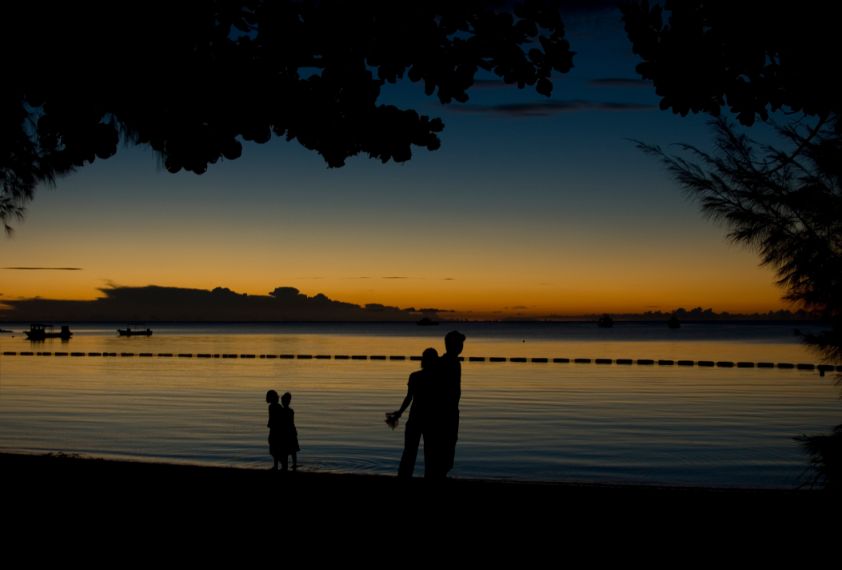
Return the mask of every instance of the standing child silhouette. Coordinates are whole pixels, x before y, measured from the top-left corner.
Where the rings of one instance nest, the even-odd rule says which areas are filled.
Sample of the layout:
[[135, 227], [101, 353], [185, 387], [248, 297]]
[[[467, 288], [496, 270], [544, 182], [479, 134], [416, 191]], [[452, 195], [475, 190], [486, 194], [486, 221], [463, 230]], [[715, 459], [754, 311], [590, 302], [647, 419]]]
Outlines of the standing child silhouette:
[[269, 390], [266, 394], [266, 401], [269, 405], [269, 419], [267, 425], [270, 431], [268, 439], [270, 452], [274, 462], [272, 470], [277, 470], [281, 457], [281, 450], [280, 445], [282, 426], [282, 408], [279, 402], [279, 394], [274, 390]]
[[297, 453], [300, 449], [297, 436], [297, 431], [294, 421], [294, 411], [290, 406], [291, 398], [291, 394], [287, 391], [281, 398], [279, 439], [278, 443], [279, 447], [281, 466], [282, 471], [288, 471], [288, 457], [292, 455], [292, 469], [297, 470]]

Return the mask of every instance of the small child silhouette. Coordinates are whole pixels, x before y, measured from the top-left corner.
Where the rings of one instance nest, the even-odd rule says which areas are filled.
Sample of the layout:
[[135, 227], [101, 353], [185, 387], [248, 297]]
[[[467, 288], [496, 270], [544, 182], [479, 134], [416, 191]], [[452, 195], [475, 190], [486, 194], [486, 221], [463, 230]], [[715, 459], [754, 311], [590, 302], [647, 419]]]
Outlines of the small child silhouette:
[[300, 449], [297, 436], [297, 431], [294, 421], [294, 411], [290, 406], [291, 398], [291, 394], [287, 391], [281, 398], [282, 407], [280, 408], [278, 437], [278, 450], [280, 455], [281, 471], [288, 471], [288, 456], [292, 455], [292, 469], [297, 470], [297, 453]]
[[269, 418], [267, 426], [270, 429], [268, 438], [270, 453], [273, 458], [274, 462], [272, 470], [277, 470], [281, 457], [281, 446], [280, 448], [282, 425], [282, 416], [283, 410], [279, 402], [280, 399], [278, 393], [274, 390], [269, 390], [266, 394], [266, 401], [269, 405]]

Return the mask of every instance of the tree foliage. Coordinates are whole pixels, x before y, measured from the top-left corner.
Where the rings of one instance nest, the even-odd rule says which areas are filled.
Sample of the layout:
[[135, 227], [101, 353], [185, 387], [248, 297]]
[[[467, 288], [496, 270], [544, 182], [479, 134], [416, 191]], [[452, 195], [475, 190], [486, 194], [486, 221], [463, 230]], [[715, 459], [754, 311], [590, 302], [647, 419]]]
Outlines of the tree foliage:
[[[622, 6], [627, 33], [642, 61], [636, 68], [641, 76], [652, 81], [661, 100], [660, 107], [682, 115], [701, 111], [719, 117], [725, 107], [745, 126], [752, 126], [758, 118], [766, 122], [777, 111], [788, 115], [788, 123], [777, 131], [790, 146], [784, 150], [757, 144], [723, 118], [714, 122], [716, 149], [712, 155], [683, 144], [697, 161], [665, 153], [659, 148], [641, 144], [642, 149], [661, 158], [677, 181], [701, 203], [704, 213], [728, 225], [730, 238], [757, 250], [763, 263], [774, 268], [789, 298], [830, 318], [831, 330], [805, 339], [831, 361], [842, 362], [842, 120], [842, 90], [836, 59], [842, 51], [842, 41], [835, 12], [827, 3], [809, 0], [789, 6], [720, 0], [666, 0], [662, 5], [642, 0]], [[831, 435], [801, 436], [800, 440], [821, 480], [829, 490], [842, 488], [842, 426], [837, 426]]]
[[645, 0], [625, 4], [622, 8], [627, 34], [642, 62], [636, 67], [641, 76], [652, 81], [661, 100], [660, 107], [682, 115], [692, 112], [703, 112], [718, 116], [723, 106], [733, 112], [742, 124], [751, 126], [757, 118], [766, 121], [771, 111], [783, 110], [825, 117], [842, 111], [842, 82], [838, 81], [837, 57], [842, 51], [842, 36], [838, 32], [838, 20], [831, 5], [817, 0], [806, 0], [793, 5], [765, 4], [724, 0], [667, 0], [663, 3]]
[[666, 153], [658, 147], [641, 144], [642, 149], [661, 158], [675, 179], [700, 203], [704, 213], [728, 226], [730, 239], [759, 251], [763, 263], [775, 269], [781, 286], [787, 290], [787, 298], [832, 318], [842, 318], [842, 168], [837, 158], [842, 150], [835, 126], [823, 120], [811, 128], [790, 125], [778, 129], [779, 134], [790, 144], [790, 148], [782, 149], [756, 143], [726, 120], [720, 119], [713, 123], [716, 133], [714, 153], [707, 153], [687, 144], [681, 147], [695, 156], [698, 162]]
[[557, 0], [381, 2], [373, 0], [188, 0], [176, 2], [153, 0], [106, 3], [26, 1], [4, 3], [0, 10], [0, 45], [4, 61], [4, 86], [0, 93], [0, 215], [4, 222], [21, 213], [36, 186], [81, 166], [114, 155], [121, 141], [149, 146], [160, 154], [167, 170], [201, 173], [221, 158], [234, 159], [241, 155], [243, 141], [267, 142], [273, 135], [296, 141], [323, 156], [329, 167], [342, 166], [347, 158], [362, 153], [385, 162], [409, 160], [413, 146], [434, 150], [440, 146], [441, 120], [379, 101], [382, 85], [405, 78], [423, 84], [426, 93], [443, 103], [466, 100], [476, 75], [483, 70], [519, 87], [531, 86], [546, 96], [552, 91], [551, 74], [570, 70], [573, 55], [565, 38]]

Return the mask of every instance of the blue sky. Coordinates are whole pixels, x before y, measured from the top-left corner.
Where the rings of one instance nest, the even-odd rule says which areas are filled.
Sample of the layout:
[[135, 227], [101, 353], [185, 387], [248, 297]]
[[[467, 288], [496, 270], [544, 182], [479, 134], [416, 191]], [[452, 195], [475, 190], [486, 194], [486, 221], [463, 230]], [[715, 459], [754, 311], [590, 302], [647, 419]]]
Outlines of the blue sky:
[[634, 78], [636, 60], [624, 35], [618, 12], [611, 10], [566, 19], [575, 55], [573, 71], [554, 80], [554, 95], [548, 100], [530, 90], [493, 86], [474, 88], [469, 103], [443, 106], [412, 83], [384, 88], [383, 101], [408, 106], [446, 121], [440, 151], [416, 151], [411, 162], [382, 164], [364, 157], [351, 158], [344, 168], [329, 169], [317, 154], [282, 140], [246, 145], [242, 158], [213, 165], [205, 175], [167, 173], [151, 150], [130, 148], [58, 181], [55, 189], [40, 190], [26, 219], [0, 248], [0, 267], [80, 267], [80, 272], [2, 270], [1, 298], [94, 298], [105, 285], [160, 285], [205, 288], [220, 286], [261, 295], [282, 284], [347, 302], [449, 308], [467, 317], [659, 310], [701, 305], [731, 311], [769, 310], [781, 306], [771, 270], [758, 268], [756, 255], [726, 242], [723, 229], [706, 220], [655, 160], [640, 153], [630, 138], [662, 145], [685, 141], [705, 148], [711, 139], [706, 116], [679, 117], [659, 110], [652, 86], [597, 80]]

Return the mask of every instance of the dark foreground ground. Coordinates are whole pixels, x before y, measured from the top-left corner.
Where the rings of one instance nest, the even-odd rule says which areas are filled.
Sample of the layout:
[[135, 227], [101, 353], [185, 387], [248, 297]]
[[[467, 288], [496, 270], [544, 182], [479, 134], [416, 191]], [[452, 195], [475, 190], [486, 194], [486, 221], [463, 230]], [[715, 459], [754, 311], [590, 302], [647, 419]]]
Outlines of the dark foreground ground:
[[839, 497], [814, 490], [732, 490], [470, 480], [449, 480], [432, 485], [422, 479], [402, 481], [394, 477], [299, 472], [286, 474], [261, 470], [102, 460], [72, 457], [0, 454], [2, 481], [2, 516], [8, 544], [38, 536], [82, 537], [99, 542], [134, 540], [144, 544], [172, 540], [182, 548], [187, 540], [202, 537], [201, 556], [212, 555], [213, 544], [225, 551], [235, 538], [253, 540], [256, 551], [285, 544], [306, 545], [312, 556], [344, 556], [339, 543], [386, 554], [389, 550], [414, 556], [432, 549], [471, 551], [483, 557], [535, 556], [539, 551], [559, 556], [571, 549], [586, 549], [594, 558], [623, 556], [622, 550], [632, 545], [655, 548], [660, 553], [667, 545], [694, 544], [691, 558], [726, 542], [773, 553], [785, 547], [820, 548], [825, 530], [838, 537]]

